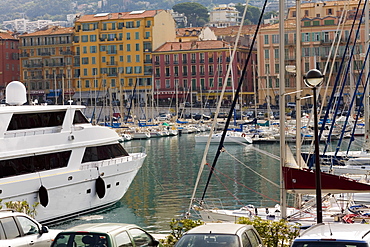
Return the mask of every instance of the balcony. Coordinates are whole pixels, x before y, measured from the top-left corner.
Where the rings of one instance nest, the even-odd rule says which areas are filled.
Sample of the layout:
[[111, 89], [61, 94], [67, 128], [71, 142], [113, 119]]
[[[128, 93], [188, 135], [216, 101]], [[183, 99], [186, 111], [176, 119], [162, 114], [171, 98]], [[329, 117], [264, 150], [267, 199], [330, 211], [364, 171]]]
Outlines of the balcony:
[[107, 62], [106, 65], [109, 66], [117, 66], [117, 62]]

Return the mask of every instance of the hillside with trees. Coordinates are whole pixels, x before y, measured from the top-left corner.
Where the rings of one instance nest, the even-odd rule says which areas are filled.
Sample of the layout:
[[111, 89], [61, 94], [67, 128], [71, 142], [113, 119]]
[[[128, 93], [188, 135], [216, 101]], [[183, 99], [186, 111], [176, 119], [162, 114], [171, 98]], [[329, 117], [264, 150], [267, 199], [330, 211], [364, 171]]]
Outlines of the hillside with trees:
[[[47, 19], [55, 21], [65, 21], [68, 14], [90, 14], [106, 12], [122, 12], [136, 10], [163, 9], [170, 9], [174, 8], [174, 10], [185, 14], [190, 22], [194, 26], [203, 26], [208, 20], [207, 11], [220, 4], [225, 4], [225, 0], [199, 0], [195, 2], [184, 2], [180, 0], [163, 0], [161, 1], [151, 0], [140, 1], [126, 0], [43, 0], [1, 0], [0, 11], [0, 23], [4, 21], [13, 20], [19, 18], [26, 18], [32, 21], [35, 20], [42, 20]], [[254, 7], [248, 10], [246, 24], [256, 23], [260, 12], [258, 8]], [[241, 3], [236, 5], [237, 9], [242, 13], [244, 8]], [[196, 16], [194, 13], [190, 13], [187, 8], [190, 3], [192, 10], [196, 10]]]

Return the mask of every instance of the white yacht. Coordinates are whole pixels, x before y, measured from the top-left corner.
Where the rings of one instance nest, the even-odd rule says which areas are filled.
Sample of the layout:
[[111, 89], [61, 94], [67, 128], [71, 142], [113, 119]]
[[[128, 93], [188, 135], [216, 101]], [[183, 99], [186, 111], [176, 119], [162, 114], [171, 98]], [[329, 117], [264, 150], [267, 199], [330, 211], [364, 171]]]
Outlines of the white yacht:
[[144, 161], [146, 154], [141, 150], [132, 153], [127, 151], [118, 141], [120, 137], [114, 130], [109, 128], [90, 124], [81, 111], [85, 107], [80, 105], [23, 105], [26, 101], [26, 90], [22, 82], [11, 82], [6, 89], [6, 99], [7, 105], [0, 105], [0, 198], [3, 204], [8, 201], [26, 201], [31, 205], [38, 202], [36, 219], [41, 222], [52, 222], [95, 210], [112, 205], [123, 197]]

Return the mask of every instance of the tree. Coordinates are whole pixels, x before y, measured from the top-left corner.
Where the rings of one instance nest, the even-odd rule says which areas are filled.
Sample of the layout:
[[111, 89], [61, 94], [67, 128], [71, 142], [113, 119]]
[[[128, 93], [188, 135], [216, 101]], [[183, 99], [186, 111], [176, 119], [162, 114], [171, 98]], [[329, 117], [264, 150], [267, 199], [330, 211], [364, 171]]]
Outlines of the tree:
[[[243, 25], [244, 24], [257, 24], [261, 13], [258, 7], [248, 5], [247, 11]], [[245, 6], [243, 4], [239, 3], [234, 7], [239, 11], [240, 16], [242, 16], [243, 15]]]
[[194, 27], [202, 26], [206, 23], [208, 22], [209, 17], [207, 8], [202, 5], [198, 3], [192, 2], [187, 2], [183, 3], [180, 3], [173, 6], [173, 10], [181, 14], [182, 13], [186, 16], [188, 21], [188, 25]]

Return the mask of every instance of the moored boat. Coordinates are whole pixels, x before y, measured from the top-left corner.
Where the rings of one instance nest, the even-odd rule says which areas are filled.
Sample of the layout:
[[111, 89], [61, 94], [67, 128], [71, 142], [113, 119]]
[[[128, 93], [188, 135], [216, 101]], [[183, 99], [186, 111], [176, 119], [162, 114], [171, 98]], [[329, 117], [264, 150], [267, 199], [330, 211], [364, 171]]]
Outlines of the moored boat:
[[19, 95], [27, 91], [21, 82], [12, 82], [7, 86], [6, 95], [8, 105], [0, 107], [1, 134], [0, 141], [0, 197], [3, 202], [12, 201], [27, 201], [31, 206], [35, 203], [41, 203], [36, 207], [37, 214], [36, 219], [43, 223], [57, 221], [83, 213], [90, 212], [114, 204], [123, 197], [144, 161], [146, 154], [141, 150], [128, 153], [119, 142], [120, 136], [111, 128], [90, 124], [82, 112], [84, 106], [76, 105], [23, 105], [26, 101], [26, 95]]

